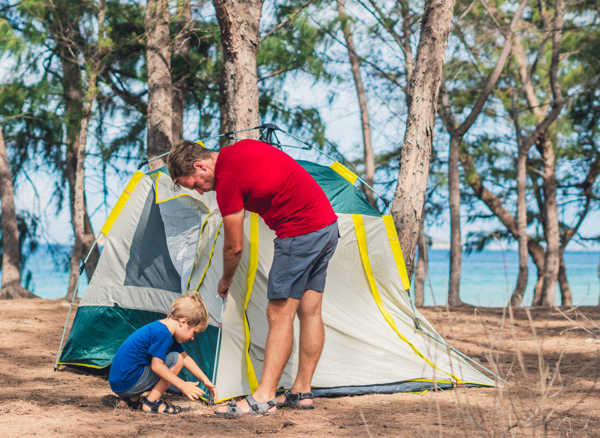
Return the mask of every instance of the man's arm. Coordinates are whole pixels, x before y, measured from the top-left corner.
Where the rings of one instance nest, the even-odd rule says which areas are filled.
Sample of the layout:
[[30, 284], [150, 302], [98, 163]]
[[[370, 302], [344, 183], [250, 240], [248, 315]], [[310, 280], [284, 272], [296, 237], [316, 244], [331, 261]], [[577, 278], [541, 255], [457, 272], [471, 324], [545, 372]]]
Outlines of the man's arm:
[[184, 352], [181, 355], [184, 361], [184, 368], [185, 368], [203, 383], [206, 388], [210, 390], [213, 396], [213, 399], [218, 400], [218, 395], [216, 387], [198, 366], [194, 360], [191, 356]]
[[224, 267], [223, 274], [218, 286], [218, 292], [221, 297], [227, 297], [228, 290], [232, 283], [241, 259], [244, 247], [243, 223], [244, 219], [244, 210], [242, 209], [223, 218], [224, 234], [225, 239], [223, 251]]

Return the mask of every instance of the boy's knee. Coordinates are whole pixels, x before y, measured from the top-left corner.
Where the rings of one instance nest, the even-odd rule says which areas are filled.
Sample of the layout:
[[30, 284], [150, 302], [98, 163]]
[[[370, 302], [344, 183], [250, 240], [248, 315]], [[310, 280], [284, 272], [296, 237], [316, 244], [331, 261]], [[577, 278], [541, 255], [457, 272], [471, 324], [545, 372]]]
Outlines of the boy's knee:
[[165, 365], [170, 369], [171, 369], [178, 366], [183, 365], [183, 357], [177, 352], [172, 352], [168, 353], [165, 361]]
[[182, 355], [178, 353], [177, 354], [177, 361], [175, 366], [173, 367], [176, 369], [180, 371], [183, 368], [184, 364], [184, 359]]

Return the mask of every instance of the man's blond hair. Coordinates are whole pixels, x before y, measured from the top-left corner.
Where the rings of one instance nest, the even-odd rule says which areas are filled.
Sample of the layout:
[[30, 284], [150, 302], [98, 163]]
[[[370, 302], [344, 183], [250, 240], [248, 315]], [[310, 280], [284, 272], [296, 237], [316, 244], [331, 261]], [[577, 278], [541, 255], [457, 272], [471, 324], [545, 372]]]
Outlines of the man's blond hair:
[[175, 185], [176, 190], [180, 188], [180, 185], [178, 181], [179, 178], [186, 177], [194, 173], [194, 163], [203, 160], [209, 160], [212, 156], [214, 152], [197, 143], [186, 140], [185, 140], [175, 145], [170, 152], [167, 159], [168, 165], [168, 172]]
[[207, 328], [209, 320], [209, 315], [206, 307], [198, 292], [194, 291], [184, 296], [178, 298], [174, 300], [168, 314], [168, 318], [178, 320], [181, 318], [187, 318], [189, 327], [200, 327], [202, 332]]

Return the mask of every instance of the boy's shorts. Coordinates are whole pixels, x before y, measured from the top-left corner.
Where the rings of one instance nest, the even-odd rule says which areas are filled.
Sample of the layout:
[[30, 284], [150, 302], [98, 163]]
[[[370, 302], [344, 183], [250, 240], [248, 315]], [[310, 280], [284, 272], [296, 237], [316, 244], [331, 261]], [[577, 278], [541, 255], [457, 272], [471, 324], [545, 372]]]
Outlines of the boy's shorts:
[[267, 299], [284, 299], [289, 298], [302, 299], [305, 290], [312, 290], [323, 293], [325, 287], [328, 264], [336, 249], [339, 236], [337, 221], [328, 226], [314, 232], [295, 237], [283, 238], [274, 239], [275, 246], [273, 264], [269, 273]]
[[[157, 374], [152, 371], [150, 363], [144, 367], [143, 374], [132, 388], [124, 392], [116, 393], [119, 397], [128, 397], [138, 395], [150, 390], [159, 382], [160, 378]], [[169, 352], [165, 359], [165, 365], [169, 368], [173, 368], [177, 363], [180, 354], [176, 352]]]

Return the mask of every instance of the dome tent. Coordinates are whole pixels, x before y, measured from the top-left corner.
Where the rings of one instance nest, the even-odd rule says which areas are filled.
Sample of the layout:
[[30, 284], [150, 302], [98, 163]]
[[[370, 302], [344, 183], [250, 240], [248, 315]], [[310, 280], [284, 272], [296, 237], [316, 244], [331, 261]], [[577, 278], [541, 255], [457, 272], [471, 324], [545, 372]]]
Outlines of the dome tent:
[[[135, 172], [101, 230], [106, 240], [96, 271], [78, 308], [73, 325], [58, 364], [107, 369], [121, 343], [137, 329], [150, 322], [164, 318], [173, 300], [188, 290], [199, 290], [210, 314], [210, 327], [183, 346], [217, 387], [222, 400], [254, 392], [261, 377], [268, 326], [266, 316], [267, 277], [272, 263], [274, 234], [255, 213], [246, 212], [244, 223], [244, 253], [228, 298], [224, 301], [217, 295], [217, 284], [222, 272], [223, 229], [214, 191], [201, 195], [185, 189], [176, 192], [167, 171], [165, 167], [149, 173]], [[422, 392], [436, 385], [443, 389], [457, 385], [494, 386], [494, 381], [474, 367], [465, 356], [450, 347], [420, 313], [412, 307], [408, 293], [409, 283], [392, 216], [383, 216], [369, 204], [353, 185], [356, 175], [336, 161], [329, 167], [305, 161], [298, 161], [323, 189], [339, 219], [340, 238], [336, 252], [330, 262], [323, 302], [323, 317], [325, 325], [325, 346], [313, 379], [315, 396], [330, 395], [402, 392]], [[296, 319], [293, 352], [279, 383], [284, 388], [291, 387], [298, 365], [298, 328]], [[184, 371], [184, 378], [194, 378]]]

